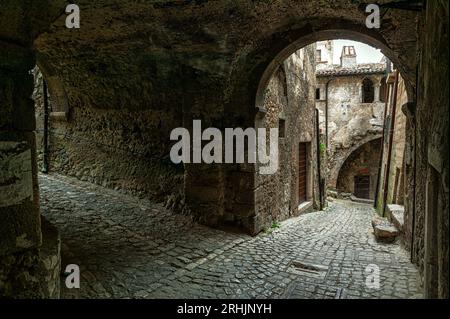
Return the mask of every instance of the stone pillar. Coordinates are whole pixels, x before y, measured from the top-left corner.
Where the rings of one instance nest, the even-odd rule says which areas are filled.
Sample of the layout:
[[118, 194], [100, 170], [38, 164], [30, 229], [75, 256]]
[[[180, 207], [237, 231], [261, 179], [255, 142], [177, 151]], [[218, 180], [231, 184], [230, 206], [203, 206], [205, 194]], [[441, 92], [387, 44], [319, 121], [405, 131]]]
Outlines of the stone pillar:
[[358, 89], [359, 102], [362, 103], [363, 101], [363, 91], [362, 93], [363, 88], [362, 83], [359, 83], [357, 87]]
[[[31, 50], [12, 44], [0, 41], [0, 297], [17, 298], [33, 298], [45, 296], [44, 290], [46, 271], [41, 262], [43, 255], [40, 250], [42, 240], [36, 160], [34, 103], [31, 99], [33, 88], [33, 77], [29, 71], [35, 66], [34, 56]], [[52, 269], [58, 271], [60, 264], [56, 263]], [[57, 296], [59, 289], [55, 288], [53, 296]]]
[[35, 60], [31, 50], [14, 45], [0, 42], [0, 191], [0, 255], [7, 253], [12, 253], [39, 246], [41, 242], [41, 237], [37, 175], [35, 143], [35, 126], [34, 103], [31, 98], [33, 87], [33, 78], [29, 71], [35, 66]]
[[374, 102], [380, 102], [380, 89], [381, 85], [378, 83], [374, 85]]

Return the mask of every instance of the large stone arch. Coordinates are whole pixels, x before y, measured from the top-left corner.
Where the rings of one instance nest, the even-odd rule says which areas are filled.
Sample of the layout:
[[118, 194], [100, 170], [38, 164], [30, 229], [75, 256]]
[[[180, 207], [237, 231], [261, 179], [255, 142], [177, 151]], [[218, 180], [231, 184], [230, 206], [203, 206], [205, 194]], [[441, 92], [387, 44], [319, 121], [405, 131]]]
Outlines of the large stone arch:
[[[256, 59], [256, 65], [252, 65], [253, 69], [247, 74], [248, 78], [242, 79], [243, 74], [246, 74], [244, 70], [237, 71], [238, 75], [232, 74], [229, 81], [236, 85], [228, 91], [234, 95], [228, 97], [230, 102], [225, 107], [225, 113], [228, 119], [239, 119], [239, 125], [251, 126], [254, 120], [265, 114], [264, 103], [265, 92], [270, 80], [277, 70], [282, 66], [284, 61], [296, 51], [318, 41], [333, 39], [347, 39], [362, 42], [380, 49], [396, 66], [404, 78], [409, 100], [413, 101], [415, 96], [415, 70], [409, 66], [411, 61], [405, 61], [400, 53], [389, 46], [388, 42], [379, 34], [352, 22], [343, 20], [331, 20], [330, 24], [320, 26], [321, 19], [310, 21], [311, 25], [318, 23], [317, 28], [305, 23], [307, 27], [296, 29], [290, 25], [280, 29], [261, 41], [261, 45], [256, 47], [254, 51], [245, 56], [245, 61]], [[342, 161], [338, 160], [339, 164], [331, 169], [332, 183], [333, 187], [336, 188], [338, 174], [342, 165], [347, 157], [359, 147], [373, 140], [381, 138], [381, 130], [372, 129], [368, 131], [366, 136], [346, 150], [342, 156]], [[247, 197], [255, 197], [254, 184], [247, 189], [239, 191], [248, 192]], [[243, 104], [249, 108], [242, 108]], [[263, 57], [268, 60], [259, 60]], [[237, 111], [235, 106], [240, 106]], [[238, 80], [244, 80], [244, 84]], [[252, 171], [257, 174], [256, 170]]]
[[[400, 69], [412, 93], [415, 83], [416, 57], [414, 50], [417, 39], [416, 26], [417, 12], [390, 10], [384, 15], [380, 29], [368, 29], [365, 25], [366, 15], [364, 6], [343, 1], [324, 2], [319, 8], [315, 3], [292, 0], [277, 2], [239, 0], [235, 1], [180, 2], [178, 5], [125, 0], [118, 3], [103, 1], [101, 6], [85, 0], [79, 3], [82, 14], [82, 25], [78, 31], [65, 28], [65, 15], [60, 16], [49, 28], [39, 28], [25, 45], [30, 46], [33, 39], [35, 52], [46, 60], [50, 69], [54, 70], [63, 84], [72, 110], [84, 108], [86, 114], [104, 114], [108, 120], [111, 113], [121, 112], [122, 122], [116, 121], [119, 129], [113, 128], [124, 135], [130, 133], [126, 127], [137, 120], [158, 116], [160, 120], [142, 124], [145, 128], [154, 127], [153, 132], [139, 137], [148, 147], [133, 149], [134, 154], [149, 156], [159, 163], [167, 154], [167, 147], [171, 128], [182, 125], [189, 128], [193, 119], [202, 119], [205, 125], [222, 128], [254, 126], [254, 122], [258, 97], [262, 97], [267, 83], [281, 62], [295, 51], [315, 41], [339, 37], [361, 41], [380, 48]], [[194, 208], [204, 216], [217, 215], [217, 220], [223, 217], [229, 193], [237, 193], [252, 198], [254, 186], [252, 180], [255, 171], [253, 166], [220, 165], [206, 169], [199, 165], [188, 165], [186, 169], [184, 188], [187, 203], [195, 204]], [[96, 140], [100, 142], [107, 141], [110, 133], [99, 125], [99, 133]], [[64, 10], [64, 1], [55, 2], [53, 7], [59, 16]], [[227, 181], [239, 180], [246, 190], [234, 189]], [[251, 217], [252, 208], [246, 208], [245, 212], [232, 212]], [[139, 116], [146, 110], [149, 116]], [[52, 13], [52, 21], [58, 16]]]
[[[244, 102], [250, 107], [248, 116], [249, 124], [253, 119], [255, 114], [258, 110], [263, 109], [264, 91], [273, 74], [286, 58], [299, 49], [315, 42], [331, 39], [347, 39], [364, 43], [380, 49], [396, 66], [405, 80], [409, 101], [413, 101], [415, 97], [415, 71], [414, 67], [415, 57], [408, 58], [403, 54], [404, 49], [390, 43], [387, 33], [367, 29], [364, 25], [349, 20], [328, 18], [319, 18], [311, 20], [303, 20], [301, 24], [287, 24], [260, 39], [250, 52], [237, 58], [234, 62], [234, 68], [228, 82], [229, 86], [227, 100], [228, 104], [226, 108], [229, 117], [243, 117], [243, 111], [242, 106]], [[402, 26], [407, 28], [407, 24]]]

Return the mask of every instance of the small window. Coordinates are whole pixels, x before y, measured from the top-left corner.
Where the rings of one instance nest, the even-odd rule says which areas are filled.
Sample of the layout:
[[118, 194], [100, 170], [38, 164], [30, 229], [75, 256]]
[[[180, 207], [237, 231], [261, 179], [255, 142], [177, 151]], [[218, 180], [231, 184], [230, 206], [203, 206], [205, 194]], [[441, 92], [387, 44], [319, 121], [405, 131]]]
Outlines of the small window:
[[321, 50], [316, 50], [316, 62], [322, 62], [321, 55]]
[[373, 82], [369, 79], [365, 78], [367, 79], [364, 79], [362, 87], [362, 102], [365, 103], [373, 103], [374, 101], [374, 87]]
[[382, 102], [386, 102], [386, 94], [387, 88], [386, 77], [383, 77], [383, 78], [380, 83], [380, 101]]
[[315, 96], [316, 100], [320, 100], [321, 99], [320, 88], [317, 88], [316, 91], [316, 98]]
[[279, 138], [284, 138], [285, 136], [285, 120], [283, 119], [279, 119]]

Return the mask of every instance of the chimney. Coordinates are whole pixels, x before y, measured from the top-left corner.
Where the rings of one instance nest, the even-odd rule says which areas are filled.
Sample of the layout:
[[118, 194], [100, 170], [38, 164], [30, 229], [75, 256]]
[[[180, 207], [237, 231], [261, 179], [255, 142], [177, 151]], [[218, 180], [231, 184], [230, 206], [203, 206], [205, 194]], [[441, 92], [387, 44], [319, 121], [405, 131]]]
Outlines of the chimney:
[[349, 68], [356, 67], [357, 65], [356, 56], [356, 52], [354, 46], [343, 46], [343, 47], [340, 60], [341, 64], [341, 67], [345, 68]]

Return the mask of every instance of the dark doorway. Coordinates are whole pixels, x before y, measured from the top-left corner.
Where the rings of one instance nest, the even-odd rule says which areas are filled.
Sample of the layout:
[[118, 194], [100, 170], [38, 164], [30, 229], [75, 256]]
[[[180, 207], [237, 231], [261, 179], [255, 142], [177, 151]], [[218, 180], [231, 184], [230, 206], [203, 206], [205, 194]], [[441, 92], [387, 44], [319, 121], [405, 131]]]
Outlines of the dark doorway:
[[369, 79], [365, 78], [367, 79], [364, 79], [363, 84], [362, 90], [363, 90], [362, 94], [363, 94], [362, 98], [362, 102], [365, 103], [373, 103], [374, 101], [374, 89], [373, 82]]
[[307, 200], [307, 143], [300, 143], [299, 146], [299, 205]]
[[355, 176], [354, 179], [354, 194], [357, 198], [370, 199], [370, 175], [361, 175], [359, 176]]

